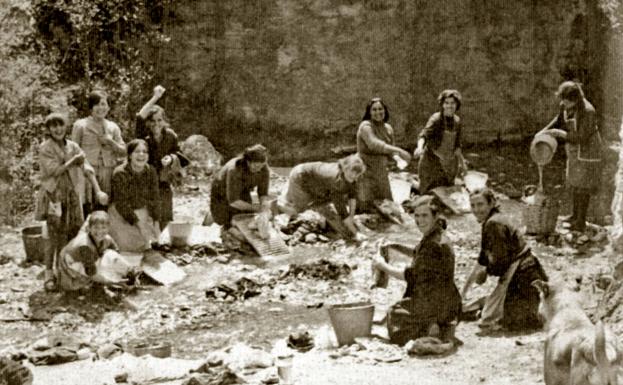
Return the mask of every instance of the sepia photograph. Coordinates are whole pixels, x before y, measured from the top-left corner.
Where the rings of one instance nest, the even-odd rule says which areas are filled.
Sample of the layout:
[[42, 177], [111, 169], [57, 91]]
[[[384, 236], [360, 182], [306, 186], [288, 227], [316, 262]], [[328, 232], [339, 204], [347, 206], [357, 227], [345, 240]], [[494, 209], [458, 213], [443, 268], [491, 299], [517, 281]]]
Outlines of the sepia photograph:
[[331, 385], [623, 385], [623, 2], [619, 0], [0, 0], [0, 385], [225, 385], [236, 384]]

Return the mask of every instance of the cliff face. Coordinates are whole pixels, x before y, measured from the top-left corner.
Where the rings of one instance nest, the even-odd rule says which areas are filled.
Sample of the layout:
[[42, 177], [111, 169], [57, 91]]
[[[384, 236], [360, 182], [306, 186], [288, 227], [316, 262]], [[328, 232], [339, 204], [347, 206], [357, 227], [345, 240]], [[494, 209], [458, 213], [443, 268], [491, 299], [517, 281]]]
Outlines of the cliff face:
[[252, 2], [245, 0], [196, 0], [175, 3], [164, 8], [165, 32], [172, 37], [166, 46], [152, 47], [151, 55], [160, 80], [171, 90], [165, 107], [176, 129], [183, 135], [201, 132], [217, 142], [219, 136], [232, 134], [232, 126], [250, 138], [267, 131], [284, 138], [297, 132], [337, 136], [351, 141], [368, 99], [373, 96], [382, 96], [390, 107], [391, 121], [405, 146], [413, 142], [416, 134], [437, 107], [436, 96], [444, 88], [456, 88], [465, 96], [460, 113], [466, 125], [466, 140], [474, 142], [514, 138], [531, 134], [548, 122], [557, 109], [554, 93], [561, 80], [574, 78], [583, 82], [588, 98], [594, 102], [607, 129], [618, 126], [621, 110], [622, 77], [620, 67], [621, 39], [612, 34], [607, 16], [596, 1], [475, 0], [265, 0]]

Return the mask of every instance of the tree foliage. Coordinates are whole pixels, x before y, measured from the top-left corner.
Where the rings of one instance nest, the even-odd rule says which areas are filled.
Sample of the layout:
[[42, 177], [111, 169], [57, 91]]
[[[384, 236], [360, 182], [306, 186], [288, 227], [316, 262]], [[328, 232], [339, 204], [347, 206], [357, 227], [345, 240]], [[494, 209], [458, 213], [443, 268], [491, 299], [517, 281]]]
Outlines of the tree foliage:
[[0, 204], [0, 223], [16, 224], [33, 206], [38, 172], [36, 150], [43, 137], [43, 119], [50, 111], [66, 112], [71, 120], [87, 114], [86, 97], [91, 90], [98, 88], [105, 89], [113, 102], [110, 117], [126, 131], [140, 101], [141, 94], [153, 76], [153, 69], [141, 58], [141, 43], [145, 41], [155, 42], [166, 38], [160, 31], [159, 22], [162, 18], [163, 0], [0, 0], [0, 70], [4, 74], [0, 79], [0, 193], [4, 195], [5, 205]]

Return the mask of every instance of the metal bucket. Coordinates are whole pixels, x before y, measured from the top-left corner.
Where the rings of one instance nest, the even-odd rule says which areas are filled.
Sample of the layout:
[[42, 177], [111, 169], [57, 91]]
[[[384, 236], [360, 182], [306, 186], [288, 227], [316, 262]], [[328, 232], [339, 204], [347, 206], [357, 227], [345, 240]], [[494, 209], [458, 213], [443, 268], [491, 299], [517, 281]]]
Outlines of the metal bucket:
[[192, 222], [192, 218], [188, 217], [179, 217], [173, 221], [168, 224], [168, 228], [171, 241], [172, 245], [179, 247], [186, 246], [189, 238], [192, 232], [194, 225]]
[[557, 149], [557, 140], [553, 136], [543, 133], [545, 134], [539, 134], [534, 137], [530, 146], [530, 155], [533, 161], [538, 165], [542, 166], [550, 163]]
[[390, 180], [390, 184], [393, 198], [394, 202], [398, 204], [402, 204], [405, 201], [410, 199], [411, 189], [412, 187], [411, 182], [400, 179], [394, 179]]
[[44, 262], [46, 245], [46, 240], [43, 236], [43, 225], [32, 225], [22, 228], [22, 239], [27, 261], [32, 262]]
[[371, 334], [374, 311], [374, 305], [367, 302], [361, 302], [357, 303], [351, 303], [331, 306], [328, 310], [329, 316], [339, 345], [349, 345], [355, 342], [354, 338], [368, 336]]

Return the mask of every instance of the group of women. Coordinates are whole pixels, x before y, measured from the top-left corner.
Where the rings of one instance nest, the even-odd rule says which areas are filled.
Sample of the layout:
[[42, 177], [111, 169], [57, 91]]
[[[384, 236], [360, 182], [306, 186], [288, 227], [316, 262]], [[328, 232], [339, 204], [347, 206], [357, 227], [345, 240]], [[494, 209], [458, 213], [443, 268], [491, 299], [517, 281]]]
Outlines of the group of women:
[[[452, 340], [454, 327], [461, 316], [461, 296], [454, 283], [454, 255], [450, 244], [443, 234], [446, 225], [433, 198], [425, 195], [415, 201], [415, 220], [424, 237], [414, 251], [412, 264], [404, 270], [393, 267], [379, 255], [372, 262], [376, 268], [407, 282], [404, 298], [391, 308], [387, 317], [388, 334], [392, 342], [400, 344], [424, 336], [437, 336], [445, 340]], [[526, 243], [517, 227], [501, 212], [492, 191], [486, 188], [470, 192], [470, 203], [475, 216], [482, 227], [480, 253], [475, 267], [465, 283], [462, 294], [465, 295], [474, 282], [482, 285], [488, 276], [498, 277], [497, 286], [484, 302], [479, 326], [484, 334], [502, 330], [534, 329], [541, 326], [538, 314], [539, 293], [531, 284], [536, 280], [548, 280], [545, 271]], [[586, 215], [590, 197], [599, 188], [602, 141], [595, 119], [595, 109], [585, 97], [579, 84], [571, 81], [565, 81], [559, 87], [557, 94], [560, 101], [560, 111], [556, 118], [537, 134], [548, 134], [566, 141], [567, 162], [566, 179], [572, 194], [573, 214], [564, 220], [571, 223], [571, 230], [582, 231], [586, 228]], [[460, 150], [460, 119], [452, 115], [460, 106], [460, 96], [453, 91], [443, 91], [439, 98], [441, 111], [433, 115], [420, 136], [415, 154], [422, 156], [419, 165], [420, 187], [424, 193], [437, 186], [451, 184], [457, 171], [466, 169]]]
[[[158, 85], [153, 96], [137, 115], [136, 138], [126, 145], [116, 124], [105, 119], [109, 109], [105, 93], [93, 92], [89, 97], [90, 116], [75, 122], [70, 140], [66, 139], [67, 120], [61, 114], [50, 114], [46, 120], [48, 138], [40, 148], [43, 206], [42, 215], [47, 221], [51, 245], [47, 263], [46, 284], [54, 285], [53, 259], [56, 254], [59, 284], [71, 289], [93, 271], [93, 262], [107, 249], [146, 250], [158, 236], [159, 228], [172, 220], [172, 195], [166, 169], [183, 164], [185, 159], [179, 151], [176, 133], [169, 128], [162, 108], [156, 104], [165, 90]], [[360, 236], [353, 220], [355, 213], [375, 210], [383, 200], [392, 199], [387, 167], [393, 160], [411, 161], [412, 155], [395, 144], [393, 128], [388, 124], [389, 111], [382, 99], [369, 100], [357, 132], [357, 153], [334, 162], [309, 162], [292, 168], [287, 185], [278, 199], [269, 198], [270, 175], [267, 149], [259, 144], [251, 146], [222, 166], [213, 180], [210, 195], [210, 211], [215, 222], [238, 237], [231, 219], [241, 213], [285, 214], [292, 216], [310, 208], [326, 215], [334, 229], [356, 238]], [[444, 235], [447, 224], [435, 199], [427, 194], [436, 187], [454, 185], [456, 177], [466, 170], [461, 148], [462, 123], [456, 112], [461, 108], [461, 96], [457, 90], [444, 90], [438, 97], [439, 110], [432, 115], [419, 136], [413, 158], [419, 158], [418, 171], [421, 195], [414, 204], [416, 224], [424, 237], [413, 252], [413, 262], [405, 269], [396, 268], [379, 256], [374, 258], [372, 266], [408, 283], [403, 299], [389, 310], [387, 322], [390, 339], [399, 345], [422, 336], [433, 335], [447, 340], [454, 338], [453, 332], [461, 313], [461, 297], [454, 280], [455, 259], [451, 242]], [[475, 268], [465, 284], [463, 296], [474, 282], [482, 284], [488, 276], [499, 277], [497, 286], [484, 303], [480, 325], [484, 331], [540, 327], [537, 315], [538, 293], [530, 284], [536, 279], [547, 280], [547, 275], [518, 230], [500, 210], [492, 191], [485, 188], [470, 193], [472, 211], [482, 226], [481, 250]], [[573, 213], [568, 219], [576, 230], [584, 230], [589, 197], [597, 188], [601, 153], [601, 139], [594, 120], [595, 109], [584, 97], [580, 85], [565, 81], [559, 86], [560, 114], [539, 133], [556, 133], [557, 137], [566, 139], [567, 159], [567, 180], [572, 189]], [[77, 236], [86, 212], [97, 210], [92, 214], [82, 235]], [[79, 274], [71, 267], [82, 261]], [[257, 203], [250, 197], [253, 190], [257, 190]], [[104, 236], [108, 226], [111, 237]]]
[[[52, 113], [45, 119], [46, 137], [39, 150], [41, 185], [37, 201], [37, 218], [46, 221], [47, 236], [45, 290], [63, 289], [74, 290], [85, 285], [94, 273], [92, 266], [110, 248], [121, 251], [142, 251], [151, 247], [152, 242], [157, 241], [160, 231], [172, 218], [172, 194], [167, 171], [174, 166], [183, 166], [185, 159], [179, 151], [177, 136], [169, 127], [162, 108], [155, 104], [166, 90], [159, 86], [154, 89], [154, 95], [137, 115], [137, 137], [126, 144], [123, 139], [118, 125], [106, 118], [109, 111], [108, 96], [103, 91], [93, 91], [88, 97], [89, 116], [75, 122], [71, 131], [71, 140], [67, 138], [68, 120], [62, 113]], [[106, 227], [111, 238], [102, 236], [102, 227]]]

